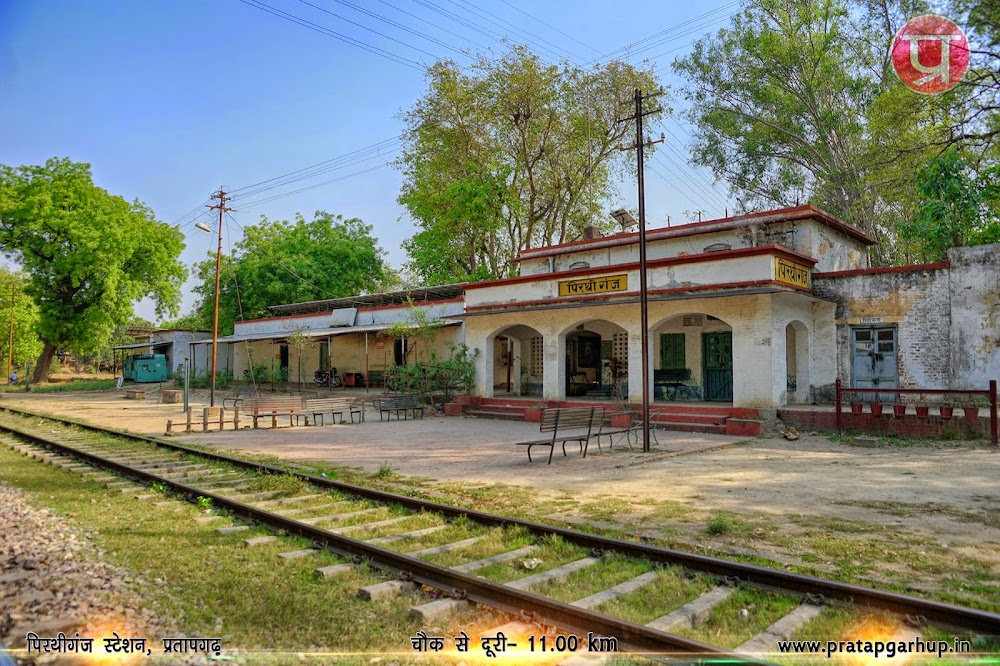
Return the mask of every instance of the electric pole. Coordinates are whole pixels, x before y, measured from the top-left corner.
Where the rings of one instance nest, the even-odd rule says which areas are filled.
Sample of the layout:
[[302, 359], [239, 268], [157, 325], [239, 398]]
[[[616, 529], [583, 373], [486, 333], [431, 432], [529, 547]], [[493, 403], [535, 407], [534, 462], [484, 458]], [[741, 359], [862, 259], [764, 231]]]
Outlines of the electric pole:
[[220, 190], [210, 198], [218, 200], [218, 204], [209, 205], [205, 207], [219, 210], [218, 233], [218, 244], [216, 262], [215, 296], [213, 320], [213, 333], [210, 380], [211, 384], [210, 399], [210, 407], [214, 407], [214, 401], [216, 385], [216, 377], [218, 342], [219, 309], [220, 289], [221, 263], [223, 218], [225, 213], [235, 209], [226, 206], [225, 203], [232, 199], [220, 186]]
[[650, 400], [648, 308], [646, 239], [644, 191], [644, 148], [664, 141], [663, 134], [658, 141], [645, 140], [643, 134], [643, 117], [661, 112], [662, 108], [643, 112], [643, 100], [660, 96], [662, 91], [645, 96], [638, 87], [634, 92], [635, 115], [621, 120], [622, 122], [634, 119], [636, 123], [636, 139], [634, 145], [623, 147], [622, 150], [637, 150], [639, 253], [641, 352], [642, 402], [643, 452], [650, 452]]
[[14, 312], [16, 292], [16, 283], [12, 284], [11, 303], [10, 325], [9, 336], [8, 356], [7, 361], [7, 378], [9, 384], [12, 373], [13, 345], [14, 321]]

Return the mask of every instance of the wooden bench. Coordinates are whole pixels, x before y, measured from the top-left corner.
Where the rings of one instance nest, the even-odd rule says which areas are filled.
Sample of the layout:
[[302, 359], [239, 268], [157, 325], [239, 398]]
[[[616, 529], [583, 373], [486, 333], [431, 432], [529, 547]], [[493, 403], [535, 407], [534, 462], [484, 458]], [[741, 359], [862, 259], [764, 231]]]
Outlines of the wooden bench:
[[340, 422], [344, 424], [344, 413], [350, 413], [351, 423], [354, 423], [355, 414], [359, 415], [360, 422], [364, 422], [364, 411], [363, 404], [359, 404], [357, 400], [352, 398], [322, 398], [306, 400], [306, 424], [309, 425], [309, 417], [313, 417], [313, 424], [324, 424], [324, 414], [329, 413], [335, 425], [337, 421], [337, 416], [340, 415]]
[[374, 408], [378, 410], [380, 415], [380, 420], [383, 420], [383, 415], [389, 416], [394, 411], [398, 420], [401, 412], [405, 421], [407, 411], [411, 412], [415, 419], [418, 412], [420, 413], [420, 418], [423, 419], [423, 407], [420, 403], [420, 399], [418, 395], [414, 394], [402, 394], [391, 396], [373, 399]]
[[566, 453], [565, 444], [569, 441], [575, 441], [579, 443], [582, 455], [586, 456], [586, 446], [596, 426], [599, 428], [604, 418], [604, 408], [587, 408], [552, 408], [543, 410], [540, 425], [540, 432], [552, 432], [551, 437], [531, 441], [515, 443], [519, 446], [528, 446], [529, 463], [532, 461], [531, 449], [536, 446], [548, 446], [550, 450], [548, 464], [551, 464], [555, 444], [560, 441], [565, 457]]
[[294, 424], [294, 420], [298, 417], [307, 414], [301, 397], [270, 397], [255, 396], [243, 399], [239, 408], [242, 413], [252, 418], [254, 429], [258, 428], [258, 418], [271, 418], [273, 428], [277, 428], [277, 418], [288, 416], [290, 426]]

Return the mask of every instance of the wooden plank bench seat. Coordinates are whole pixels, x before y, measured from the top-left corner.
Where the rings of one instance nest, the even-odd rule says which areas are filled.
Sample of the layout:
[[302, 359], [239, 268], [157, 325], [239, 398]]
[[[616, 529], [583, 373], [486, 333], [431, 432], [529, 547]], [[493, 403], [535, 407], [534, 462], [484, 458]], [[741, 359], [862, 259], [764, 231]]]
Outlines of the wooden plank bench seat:
[[387, 419], [394, 411], [398, 420], [401, 412], [405, 421], [408, 410], [415, 419], [418, 411], [422, 420], [423, 416], [423, 407], [420, 403], [420, 399], [418, 395], [414, 394], [398, 394], [400, 395], [386, 396], [373, 399], [374, 408], [379, 411], [381, 421], [385, 415]]
[[273, 428], [277, 428], [277, 418], [288, 416], [290, 425], [294, 425], [295, 418], [307, 414], [301, 397], [271, 396], [257, 396], [243, 399], [240, 408], [241, 413], [253, 419], [253, 428], [258, 428], [258, 418], [271, 418]]
[[551, 436], [541, 439], [516, 443], [517, 446], [527, 446], [529, 461], [532, 462], [531, 449], [536, 446], [547, 446], [551, 449], [547, 464], [551, 464], [555, 443], [561, 443], [564, 455], [567, 455], [565, 447], [567, 441], [578, 441], [582, 455], [586, 456], [586, 446], [595, 428], [599, 428], [604, 418], [604, 408], [586, 407], [588, 408], [551, 408], [543, 410], [540, 425], [540, 433], [552, 432]]
[[349, 413], [352, 424], [356, 414], [360, 417], [359, 421], [364, 422], [364, 407], [354, 398], [321, 398], [319, 399], [307, 399], [305, 409], [306, 422], [308, 426], [310, 416], [314, 424], [324, 424], [324, 414], [329, 413], [335, 425], [339, 414], [341, 423], [345, 423], [345, 413]]

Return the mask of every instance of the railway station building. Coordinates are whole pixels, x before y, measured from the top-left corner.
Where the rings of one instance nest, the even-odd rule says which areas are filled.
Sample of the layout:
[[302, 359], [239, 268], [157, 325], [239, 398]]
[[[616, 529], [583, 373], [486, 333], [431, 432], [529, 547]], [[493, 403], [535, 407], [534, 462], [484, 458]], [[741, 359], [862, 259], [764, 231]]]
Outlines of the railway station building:
[[[810, 205], [646, 231], [650, 382], [657, 402], [707, 402], [757, 410], [832, 401], [835, 380], [851, 387], [981, 389], [1000, 375], [1000, 245], [952, 249], [944, 262], [872, 269], [868, 250], [875, 242], [854, 226]], [[619, 397], [641, 401], [641, 334], [639, 303], [639, 238], [635, 231], [604, 236], [591, 232], [573, 242], [521, 251], [518, 277], [272, 307], [273, 317], [237, 324], [235, 335], [219, 340], [230, 345], [228, 362], [236, 375], [261, 360], [295, 367], [287, 337], [296, 330], [312, 342], [302, 358], [310, 372], [333, 364], [343, 372], [372, 376], [403, 360], [408, 341], [380, 336], [393, 322], [411, 321], [414, 307], [443, 324], [433, 345], [441, 352], [459, 342], [478, 352], [477, 397], [527, 397], [544, 402]]]

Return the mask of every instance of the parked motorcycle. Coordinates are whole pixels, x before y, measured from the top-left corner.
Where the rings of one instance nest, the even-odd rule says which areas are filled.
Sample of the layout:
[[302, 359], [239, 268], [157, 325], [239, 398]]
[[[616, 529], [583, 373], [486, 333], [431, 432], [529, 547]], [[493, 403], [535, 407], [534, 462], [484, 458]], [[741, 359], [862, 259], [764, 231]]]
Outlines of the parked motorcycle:
[[316, 371], [314, 374], [314, 382], [316, 386], [327, 386], [334, 388], [341, 386], [342, 382], [342, 378], [337, 372], [337, 368], [333, 367], [330, 371]]

